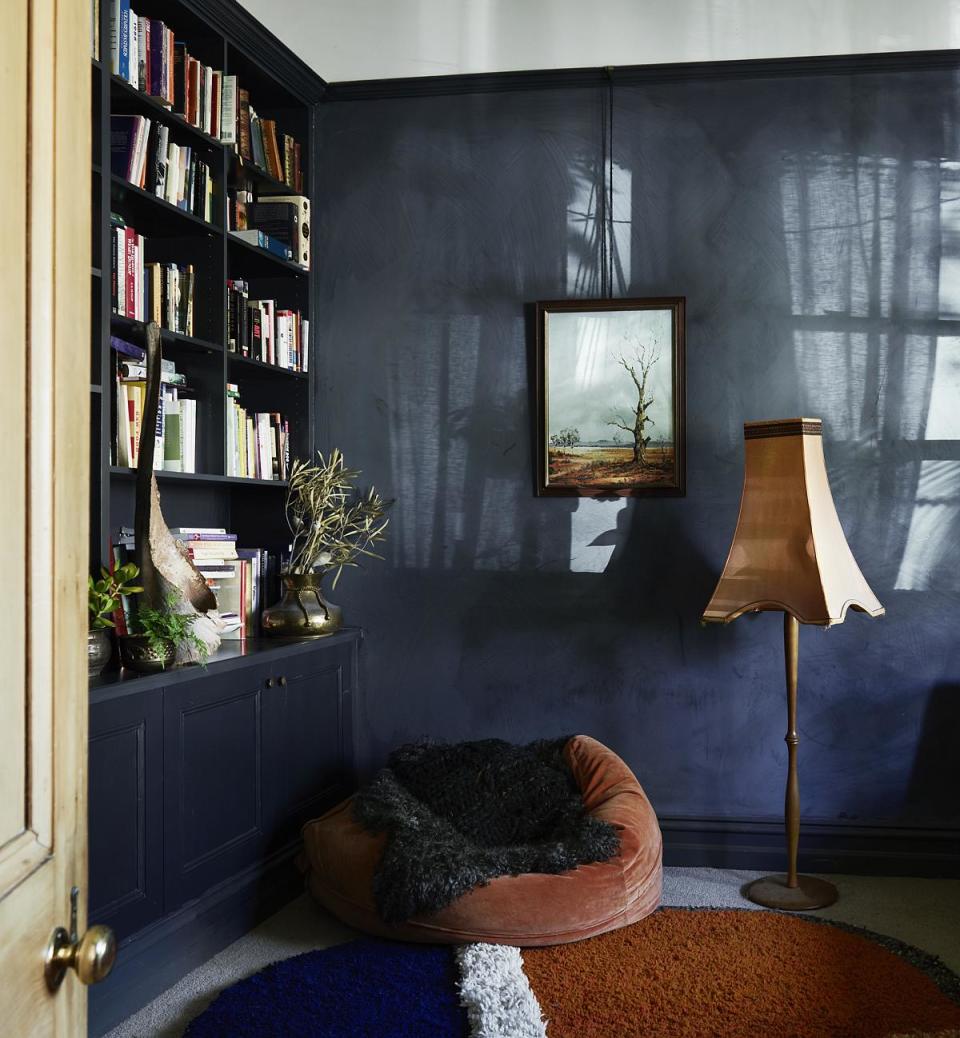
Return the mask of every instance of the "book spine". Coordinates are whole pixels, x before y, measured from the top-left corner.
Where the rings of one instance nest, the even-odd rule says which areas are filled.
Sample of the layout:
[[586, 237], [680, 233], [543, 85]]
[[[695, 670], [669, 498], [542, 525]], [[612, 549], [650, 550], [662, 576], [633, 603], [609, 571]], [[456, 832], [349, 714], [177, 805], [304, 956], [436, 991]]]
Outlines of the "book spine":
[[239, 108], [238, 130], [239, 134], [239, 147], [241, 158], [247, 161], [251, 161], [253, 156], [252, 149], [250, 117], [249, 92], [242, 88], [238, 88], [237, 92]]
[[236, 128], [237, 112], [236, 108], [237, 94], [237, 77], [233, 75], [224, 75], [222, 79], [221, 100], [220, 137], [223, 144], [236, 145]]
[[117, 74], [125, 81], [129, 81], [130, 57], [130, 13], [129, 0], [118, 0], [119, 11], [118, 28], [118, 61]]

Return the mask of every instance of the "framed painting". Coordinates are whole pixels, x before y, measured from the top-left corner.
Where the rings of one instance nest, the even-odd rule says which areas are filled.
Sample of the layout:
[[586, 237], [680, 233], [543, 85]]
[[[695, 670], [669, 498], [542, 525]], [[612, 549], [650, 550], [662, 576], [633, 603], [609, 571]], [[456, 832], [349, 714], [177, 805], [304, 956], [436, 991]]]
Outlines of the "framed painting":
[[541, 496], [680, 496], [685, 494], [685, 301], [683, 297], [638, 299], [569, 300], [537, 303], [537, 494]]

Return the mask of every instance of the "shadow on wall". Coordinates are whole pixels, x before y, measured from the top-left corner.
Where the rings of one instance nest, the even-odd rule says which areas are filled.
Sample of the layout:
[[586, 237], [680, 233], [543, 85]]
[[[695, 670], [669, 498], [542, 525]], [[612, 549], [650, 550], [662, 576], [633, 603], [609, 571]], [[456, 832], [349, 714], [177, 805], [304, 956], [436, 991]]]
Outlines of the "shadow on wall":
[[533, 498], [529, 336], [523, 309], [534, 300], [599, 291], [596, 203], [602, 117], [599, 94], [583, 89], [329, 105], [323, 115], [329, 147], [322, 196], [320, 340], [326, 343], [322, 424], [351, 461], [396, 499], [387, 563], [340, 585], [350, 616], [369, 630], [359, 749], [368, 767], [399, 741], [421, 735], [530, 737], [579, 728], [606, 740], [635, 766], [663, 814], [779, 816], [784, 761], [780, 629], [769, 617], [710, 633], [696, 625], [732, 535], [742, 481], [742, 421], [802, 414], [823, 416], [828, 470], [844, 530], [863, 571], [889, 612], [882, 622], [854, 618], [828, 638], [804, 631], [801, 716], [805, 809], [809, 816], [914, 819], [957, 820], [960, 812], [940, 798], [937, 776], [950, 774], [950, 757], [923, 733], [922, 718], [930, 691], [954, 683], [947, 656], [960, 622], [960, 190], [954, 75], [932, 72], [617, 87], [615, 99], [615, 284], [625, 296], [685, 294], [688, 302], [688, 498], [624, 503]]

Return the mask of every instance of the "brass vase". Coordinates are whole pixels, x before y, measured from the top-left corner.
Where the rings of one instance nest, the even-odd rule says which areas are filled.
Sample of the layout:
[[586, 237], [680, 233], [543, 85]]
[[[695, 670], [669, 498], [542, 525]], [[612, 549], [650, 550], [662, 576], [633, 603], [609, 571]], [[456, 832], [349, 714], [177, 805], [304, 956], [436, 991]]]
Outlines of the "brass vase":
[[323, 573], [312, 572], [304, 574], [286, 574], [282, 576], [284, 589], [281, 601], [265, 610], [262, 619], [263, 630], [266, 634], [282, 637], [324, 637], [334, 634], [342, 625], [342, 610], [325, 599], [322, 592]]
[[159, 650], [154, 648], [146, 635], [129, 634], [119, 636], [118, 641], [122, 666], [138, 672], [147, 673], [159, 672], [174, 664], [176, 660], [176, 647], [173, 641], [164, 639]]

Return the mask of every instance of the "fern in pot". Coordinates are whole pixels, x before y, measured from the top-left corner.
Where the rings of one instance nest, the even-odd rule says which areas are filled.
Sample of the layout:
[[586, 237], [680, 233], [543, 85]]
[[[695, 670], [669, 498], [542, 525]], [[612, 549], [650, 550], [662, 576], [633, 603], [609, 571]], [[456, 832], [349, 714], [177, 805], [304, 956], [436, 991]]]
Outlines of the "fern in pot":
[[148, 673], [164, 670], [176, 662], [177, 650], [181, 644], [189, 643], [201, 665], [205, 665], [207, 657], [207, 646], [191, 629], [199, 614], [183, 613], [175, 611], [179, 600], [176, 595], [169, 595], [164, 602], [164, 607], [158, 609], [141, 602], [132, 620], [130, 633], [120, 636], [119, 643], [122, 665], [135, 671]]
[[315, 464], [296, 459], [291, 467], [285, 509], [287, 522], [293, 538], [289, 563], [282, 574], [283, 596], [280, 602], [264, 611], [262, 621], [264, 631], [272, 635], [292, 637], [332, 635], [342, 626], [342, 610], [325, 599], [322, 585], [326, 576], [332, 573], [331, 588], [335, 588], [344, 567], [356, 567], [362, 557], [381, 558], [372, 548], [385, 537], [387, 505], [373, 487], [361, 494], [353, 484], [360, 471], [346, 468], [342, 453], [335, 448], [327, 458], [320, 453]]
[[141, 592], [142, 588], [134, 583], [139, 574], [139, 568], [131, 562], [119, 567], [112, 573], [102, 567], [100, 579], [95, 581], [91, 575], [88, 579], [88, 606], [90, 617], [88, 632], [88, 676], [93, 677], [100, 674], [113, 654], [109, 631], [115, 627], [113, 615], [121, 606], [122, 598]]

